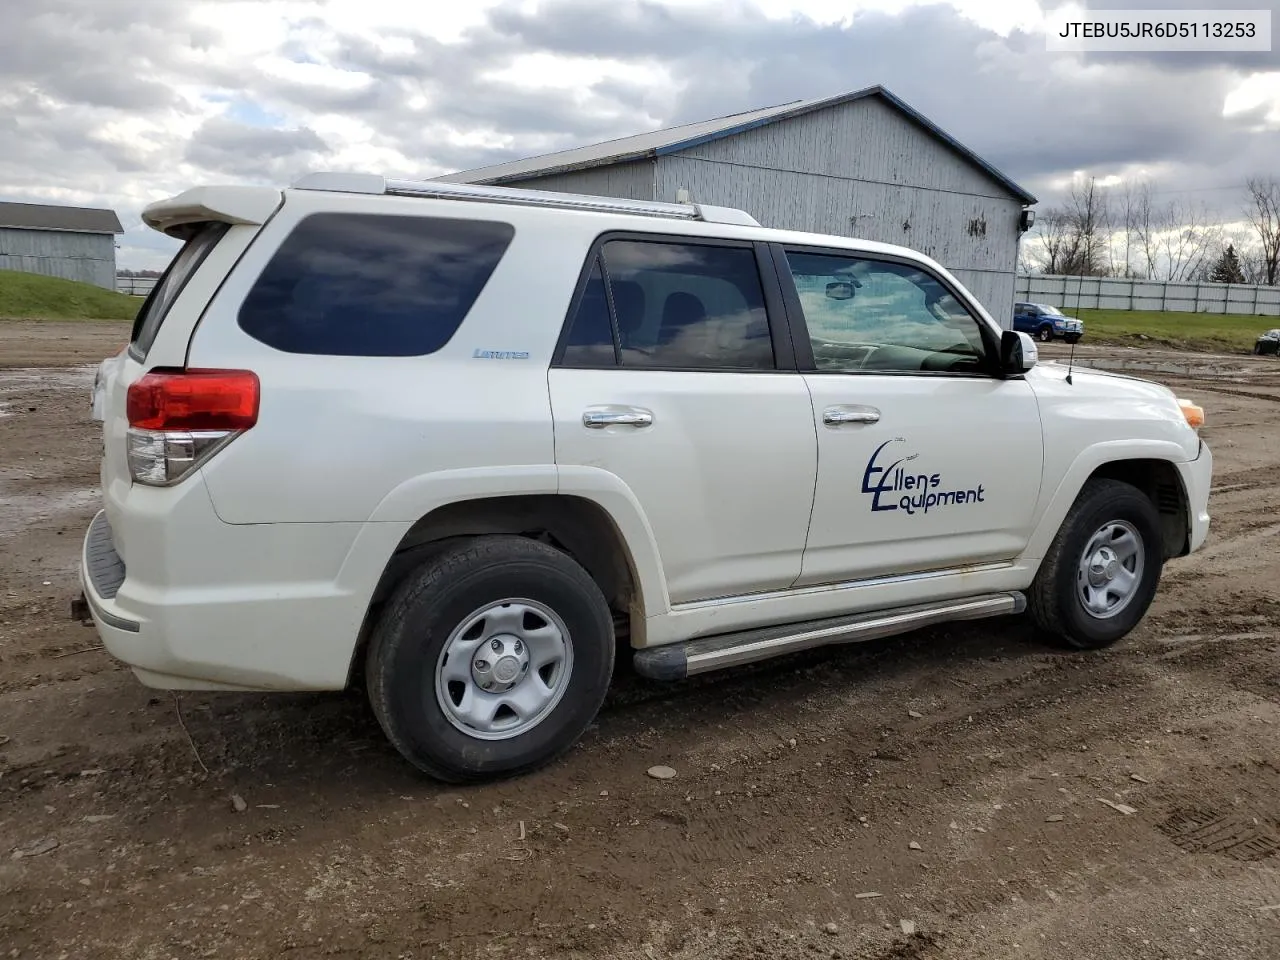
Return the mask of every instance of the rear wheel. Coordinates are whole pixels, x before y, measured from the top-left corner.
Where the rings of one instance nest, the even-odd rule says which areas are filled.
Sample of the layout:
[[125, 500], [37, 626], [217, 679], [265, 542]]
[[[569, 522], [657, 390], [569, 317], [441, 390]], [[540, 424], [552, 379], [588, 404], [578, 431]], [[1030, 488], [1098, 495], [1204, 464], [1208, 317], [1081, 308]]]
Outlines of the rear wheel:
[[1080, 650], [1105, 648], [1128, 634], [1144, 616], [1156, 592], [1163, 562], [1159, 515], [1148, 497], [1132, 485], [1111, 479], [1093, 479], [1086, 484], [1053, 540], [1028, 594], [1029, 609], [1036, 624], [1063, 645]]
[[1046, 324], [1038, 328], [1036, 334], [1036, 339], [1042, 342], [1048, 342], [1052, 340], [1053, 336], [1053, 330], [1051, 326]]
[[367, 655], [367, 690], [376, 716], [392, 744], [416, 767], [441, 780], [460, 782], [509, 776], [541, 767], [571, 747], [591, 723], [608, 691], [615, 649], [611, 614], [599, 587], [573, 559], [548, 545], [518, 537], [482, 537], [448, 548], [407, 576], [387, 606], [374, 631]]

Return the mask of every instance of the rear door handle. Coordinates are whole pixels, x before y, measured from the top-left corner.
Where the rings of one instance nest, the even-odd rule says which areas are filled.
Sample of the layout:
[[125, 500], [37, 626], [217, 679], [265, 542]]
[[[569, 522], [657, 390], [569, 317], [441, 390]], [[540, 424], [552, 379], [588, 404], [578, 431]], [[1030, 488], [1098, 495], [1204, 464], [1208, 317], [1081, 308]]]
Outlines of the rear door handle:
[[638, 429], [650, 426], [654, 419], [651, 411], [637, 407], [613, 405], [590, 406], [583, 414], [583, 423], [587, 428], [602, 429], [611, 426], [631, 426]]
[[871, 406], [857, 405], [838, 405], [825, 408], [823, 415], [823, 423], [828, 426], [837, 426], [849, 424], [872, 424], [878, 422], [881, 415], [879, 410]]

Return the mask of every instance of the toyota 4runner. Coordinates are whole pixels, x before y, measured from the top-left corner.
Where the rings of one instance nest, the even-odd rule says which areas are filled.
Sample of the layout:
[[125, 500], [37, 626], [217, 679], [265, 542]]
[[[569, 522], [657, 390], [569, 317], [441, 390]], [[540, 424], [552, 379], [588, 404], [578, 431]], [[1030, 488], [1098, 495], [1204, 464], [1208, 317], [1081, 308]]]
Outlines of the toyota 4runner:
[[419, 769], [446, 780], [471, 780], [529, 771], [571, 747], [595, 717], [609, 685], [620, 640], [641, 675], [663, 681], [833, 643], [880, 637], [946, 621], [1028, 613], [1046, 634], [1075, 649], [1103, 648], [1130, 632], [1149, 608], [1165, 561], [1198, 549], [1206, 537], [1212, 456], [1198, 435], [1202, 410], [1152, 382], [1038, 363], [1031, 338], [1002, 328], [944, 268], [911, 250], [839, 237], [766, 229], [740, 210], [339, 174], [311, 174], [287, 189], [203, 186], [146, 208], [145, 222], [185, 243], [139, 313], [127, 350], [103, 364], [94, 393], [106, 437], [101, 479], [105, 504], [85, 535], [81, 573], [86, 605], [107, 649], [153, 688], [214, 690], [338, 690], [362, 681], [389, 740]]

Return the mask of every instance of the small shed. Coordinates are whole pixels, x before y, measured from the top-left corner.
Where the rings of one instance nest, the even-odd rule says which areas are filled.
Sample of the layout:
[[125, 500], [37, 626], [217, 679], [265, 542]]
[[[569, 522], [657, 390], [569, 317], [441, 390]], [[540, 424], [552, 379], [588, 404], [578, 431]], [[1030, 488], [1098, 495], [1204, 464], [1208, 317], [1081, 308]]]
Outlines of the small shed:
[[743, 208], [766, 226], [847, 236], [902, 245], [921, 251], [950, 269], [1002, 324], [1010, 326], [1020, 234], [1029, 226], [1036, 197], [884, 87], [875, 86], [833, 97], [788, 103], [441, 177], [450, 182], [503, 185], [649, 200], [689, 201]]
[[0, 269], [39, 274], [94, 284], [109, 289], [116, 289], [115, 237], [124, 231], [114, 210], [107, 209], [13, 202], [0, 202]]

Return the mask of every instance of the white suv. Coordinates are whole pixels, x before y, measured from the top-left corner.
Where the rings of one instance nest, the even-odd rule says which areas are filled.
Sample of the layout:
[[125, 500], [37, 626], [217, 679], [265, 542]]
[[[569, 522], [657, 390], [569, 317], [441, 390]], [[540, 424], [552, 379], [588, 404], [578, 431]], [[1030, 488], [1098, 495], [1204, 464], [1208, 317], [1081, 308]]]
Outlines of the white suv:
[[1027, 335], [1004, 331], [944, 268], [906, 248], [764, 228], [739, 210], [319, 173], [284, 189], [206, 186], [146, 208], [146, 223], [187, 242], [141, 311], [128, 349], [103, 365], [97, 391], [105, 432], [104, 507], [85, 537], [82, 576], [87, 604], [106, 647], [151, 687], [216, 690], [339, 690], [362, 676], [385, 733], [414, 765], [445, 780], [481, 779], [532, 769], [572, 746], [593, 719], [609, 686], [618, 641], [630, 644], [640, 674], [666, 680], [827, 644], [883, 636], [943, 621], [1029, 612], [1047, 633], [1076, 648], [1101, 648], [1128, 633], [1147, 611], [1166, 560], [1199, 548], [1207, 534], [1211, 455], [1197, 433], [1204, 414], [1160, 385], [1041, 364]]

